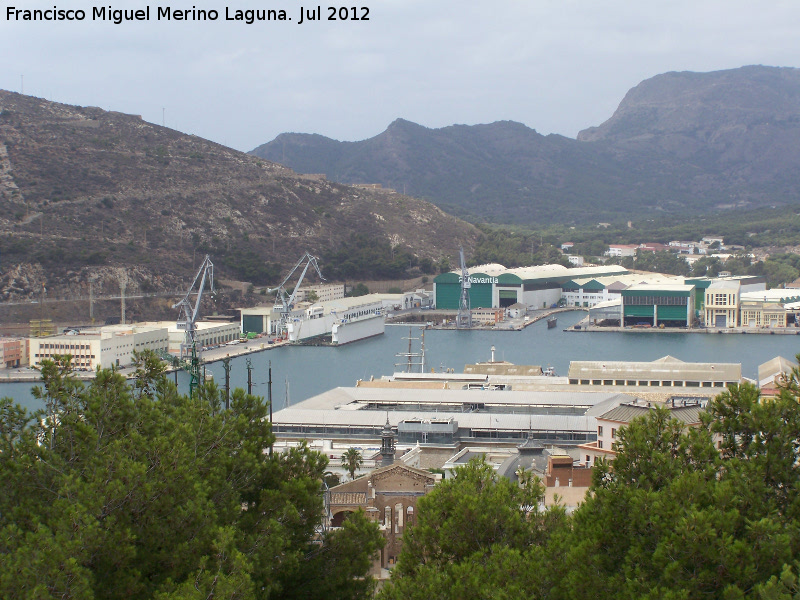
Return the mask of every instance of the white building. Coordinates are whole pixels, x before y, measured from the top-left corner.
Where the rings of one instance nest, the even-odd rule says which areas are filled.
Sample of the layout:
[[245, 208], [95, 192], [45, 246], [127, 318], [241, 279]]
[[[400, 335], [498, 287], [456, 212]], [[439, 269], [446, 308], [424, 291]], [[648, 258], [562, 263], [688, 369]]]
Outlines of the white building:
[[638, 245], [620, 244], [618, 245], [610, 245], [608, 250], [604, 254], [610, 257], [618, 257], [635, 256]]
[[306, 301], [310, 292], [313, 292], [316, 296], [315, 302], [325, 302], [345, 298], [345, 286], [343, 282], [337, 284], [321, 284], [303, 287], [298, 290], [296, 297], [296, 302]]
[[581, 267], [582, 266], [584, 266], [584, 258], [583, 256], [575, 255], [570, 255], [567, 257], [570, 264]]
[[132, 364], [134, 351], [152, 350], [157, 351], [167, 351], [169, 344], [169, 336], [166, 327], [159, 327], [152, 324], [135, 324], [106, 326], [91, 330], [73, 331], [59, 335], [30, 339], [31, 365], [40, 365], [42, 360], [51, 358], [56, 355], [72, 355], [72, 366], [77, 370], [92, 371], [98, 368], [125, 367]]

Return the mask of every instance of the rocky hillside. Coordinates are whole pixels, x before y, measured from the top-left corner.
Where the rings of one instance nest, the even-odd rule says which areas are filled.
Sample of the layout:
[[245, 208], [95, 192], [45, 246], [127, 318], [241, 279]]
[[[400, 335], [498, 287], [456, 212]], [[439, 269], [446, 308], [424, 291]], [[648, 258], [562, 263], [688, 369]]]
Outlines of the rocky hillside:
[[544, 222], [578, 223], [652, 217], [665, 213], [699, 213], [737, 207], [754, 207], [794, 202], [800, 190], [800, 69], [753, 66], [710, 73], [665, 73], [641, 83], [628, 93], [611, 119], [601, 125], [584, 131], [574, 140], [555, 135], [543, 136], [521, 124], [508, 122], [429, 129], [399, 119], [375, 138], [353, 143], [337, 142], [317, 135], [285, 134], [251, 152], [256, 155], [285, 164], [299, 171], [323, 173], [341, 182], [375, 182], [427, 198], [449, 211], [478, 220], [534, 224]]
[[335, 251], [356, 233], [431, 262], [457, 256], [459, 243], [472, 248], [477, 231], [426, 202], [398, 194], [360, 189], [304, 176], [268, 161], [143, 121], [140, 117], [85, 107], [68, 106], [0, 90], [0, 301], [36, 298], [45, 284], [48, 296], [88, 296], [88, 280], [97, 280], [94, 293], [118, 293], [121, 268], [128, 278], [128, 292], [185, 289], [206, 251], [213, 257], [217, 278], [272, 284], [307, 250], [319, 255]]
[[439, 129], [429, 129], [399, 118], [377, 137], [359, 142], [339, 142], [317, 135], [283, 134], [271, 142], [253, 150], [251, 154], [288, 165], [301, 172], [324, 173], [330, 178], [349, 183], [376, 182], [399, 191], [426, 198], [451, 213], [486, 221], [515, 222], [520, 218], [530, 220], [535, 217], [552, 221], [564, 216], [564, 210], [577, 205], [593, 194], [599, 180], [617, 175], [618, 166], [611, 160], [597, 156], [587, 148], [564, 137], [555, 135], [544, 136], [520, 123], [506, 121], [474, 126], [456, 125]]

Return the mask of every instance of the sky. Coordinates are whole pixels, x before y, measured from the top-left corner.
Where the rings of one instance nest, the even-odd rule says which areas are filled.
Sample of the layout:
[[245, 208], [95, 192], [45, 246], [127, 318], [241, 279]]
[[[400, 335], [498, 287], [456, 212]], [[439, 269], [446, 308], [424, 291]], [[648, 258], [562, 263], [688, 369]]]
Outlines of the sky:
[[[207, 0], [121, 1], [103, 5], [99, 0], [4, 0], [0, 5], [0, 88], [69, 104], [91, 106], [140, 115], [146, 120], [247, 151], [285, 132], [317, 133], [339, 140], [356, 141], [380, 134], [394, 119], [403, 118], [431, 128], [509, 120], [521, 122], [543, 134], [555, 133], [574, 138], [579, 131], [609, 119], [628, 90], [647, 78], [669, 71], [710, 71], [757, 64], [800, 68], [800, 8], [794, 0], [756, 3], [751, 0], [483, 0], [351, 0], [343, 11], [351, 17], [355, 5], [357, 20], [328, 20], [333, 4], [306, 4], [307, 0]], [[84, 21], [23, 21], [12, 9], [85, 10]], [[292, 20], [247, 23], [226, 19], [226, 13], [255, 8], [281, 10]], [[116, 23], [92, 18], [92, 8], [150, 10], [150, 20]], [[217, 21], [156, 19], [158, 8], [217, 10]], [[300, 22], [300, 15], [319, 6], [322, 20]]]

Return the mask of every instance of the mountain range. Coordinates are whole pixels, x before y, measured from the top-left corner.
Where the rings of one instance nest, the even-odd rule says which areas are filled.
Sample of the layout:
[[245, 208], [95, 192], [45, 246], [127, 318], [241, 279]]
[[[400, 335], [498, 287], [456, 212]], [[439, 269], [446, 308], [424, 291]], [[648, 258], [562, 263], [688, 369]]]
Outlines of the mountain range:
[[612, 117], [600, 125], [581, 131], [575, 140], [559, 135], [543, 135], [520, 123], [505, 121], [473, 126], [455, 125], [433, 130], [398, 118], [376, 137], [356, 142], [340, 142], [315, 134], [285, 133], [251, 151], [253, 155], [283, 164], [299, 172], [325, 174], [329, 179], [345, 183], [374, 183], [429, 200], [447, 211], [472, 220], [506, 223], [580, 223], [637, 218], [654, 218], [665, 213], [689, 215], [738, 208], [754, 208], [795, 202], [800, 190], [800, 69], [757, 66], [705, 73], [670, 72], [645, 80], [627, 93]]

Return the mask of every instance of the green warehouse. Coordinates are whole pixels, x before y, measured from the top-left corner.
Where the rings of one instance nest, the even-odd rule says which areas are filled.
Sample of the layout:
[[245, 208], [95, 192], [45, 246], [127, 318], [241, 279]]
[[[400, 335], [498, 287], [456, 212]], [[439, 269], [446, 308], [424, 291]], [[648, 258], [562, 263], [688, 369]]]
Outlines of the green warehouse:
[[[472, 267], [469, 275], [471, 285], [469, 289], [471, 308], [505, 308], [519, 302], [535, 308], [543, 308], [558, 303], [562, 294], [562, 284], [576, 277], [595, 277], [625, 274], [629, 272], [623, 267], [616, 265], [593, 267], [567, 268], [561, 265], [545, 265], [508, 269], [498, 264], [489, 264]], [[461, 291], [461, 275], [460, 270], [441, 274], [434, 279], [434, 294], [437, 309], [458, 310]]]

